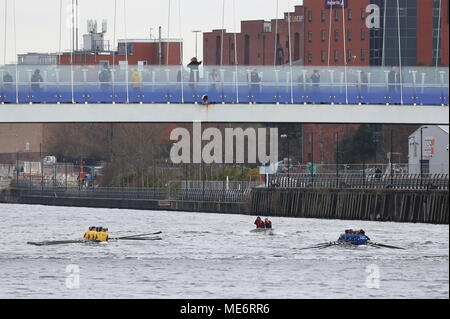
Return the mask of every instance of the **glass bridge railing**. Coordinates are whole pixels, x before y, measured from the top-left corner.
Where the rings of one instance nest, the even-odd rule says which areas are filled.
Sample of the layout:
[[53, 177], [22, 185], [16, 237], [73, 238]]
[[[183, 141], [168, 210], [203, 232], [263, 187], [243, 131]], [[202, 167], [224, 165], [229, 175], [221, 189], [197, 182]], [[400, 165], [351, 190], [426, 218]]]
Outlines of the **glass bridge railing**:
[[0, 67], [0, 104], [19, 104], [42, 103], [46, 104], [69, 103], [146, 103], [193, 103], [224, 104], [329, 104], [352, 105], [366, 104], [385, 105], [449, 105], [449, 68], [416, 67], [393, 68], [369, 67], [299, 67], [279, 66], [275, 67], [249, 66], [230, 67], [216, 66], [201, 67], [197, 70], [178, 66], [117, 66], [113, 67], [91, 66], [49, 66], [9, 65]]

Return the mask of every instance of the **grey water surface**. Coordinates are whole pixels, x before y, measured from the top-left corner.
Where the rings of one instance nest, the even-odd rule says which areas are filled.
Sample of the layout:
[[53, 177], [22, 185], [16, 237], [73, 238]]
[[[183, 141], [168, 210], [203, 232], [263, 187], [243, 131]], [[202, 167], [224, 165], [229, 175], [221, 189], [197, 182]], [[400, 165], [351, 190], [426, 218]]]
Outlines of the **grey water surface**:
[[[156, 211], [143, 211], [16, 205], [0, 205], [0, 298], [203, 298], [247, 298], [251, 299], [296, 298], [449, 298], [449, 225], [412, 224], [308, 219], [273, 218], [274, 234], [252, 233], [254, 217], [248, 216]], [[78, 244], [39, 247], [27, 245], [28, 241], [81, 239], [87, 226], [108, 226], [111, 237], [157, 231], [163, 231], [163, 241], [118, 241], [105, 244]], [[348, 228], [364, 228], [373, 241], [407, 248], [403, 250], [381, 249], [373, 247], [359, 247], [355, 248], [335, 247], [318, 250], [302, 250], [302, 248], [324, 242], [336, 240], [341, 232]]]

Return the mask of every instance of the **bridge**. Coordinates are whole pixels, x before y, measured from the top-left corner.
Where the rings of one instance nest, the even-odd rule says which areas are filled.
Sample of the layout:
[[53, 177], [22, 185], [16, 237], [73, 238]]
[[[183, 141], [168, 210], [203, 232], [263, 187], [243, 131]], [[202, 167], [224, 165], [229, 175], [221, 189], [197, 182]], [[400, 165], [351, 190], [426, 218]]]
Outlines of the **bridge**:
[[350, 105], [283, 105], [263, 104], [215, 105], [207, 106], [199, 104], [136, 104], [132, 105], [120, 104], [98, 104], [76, 105], [66, 104], [54, 105], [0, 105], [0, 122], [5, 123], [69, 123], [73, 122], [86, 123], [116, 123], [121, 122], [136, 123], [140, 122], [155, 123], [187, 123], [191, 122], [230, 123], [311, 123], [340, 124], [365, 123], [439, 125], [449, 125], [449, 106], [406, 106], [366, 105], [362, 106]]
[[337, 123], [432, 124], [449, 125], [449, 91], [448, 68], [417, 67], [400, 69], [375, 67], [337, 67], [327, 68], [296, 66], [258, 67], [241, 66], [237, 67], [209, 66], [193, 71], [180, 66], [141, 66], [133, 68], [126, 66], [104, 67], [94, 66], [25, 66], [12, 65], [0, 67], [0, 123], [111, 122], [205, 122], [288, 123], [292, 122], [311, 123]]

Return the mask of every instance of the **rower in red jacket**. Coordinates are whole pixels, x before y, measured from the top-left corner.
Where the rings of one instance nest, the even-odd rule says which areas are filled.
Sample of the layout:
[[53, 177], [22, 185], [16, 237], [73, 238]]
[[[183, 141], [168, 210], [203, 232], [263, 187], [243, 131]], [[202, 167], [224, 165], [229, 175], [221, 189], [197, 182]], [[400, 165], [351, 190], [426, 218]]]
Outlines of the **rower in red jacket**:
[[264, 227], [268, 229], [272, 229], [272, 222], [268, 219], [270, 218], [266, 218], [264, 222]]
[[260, 218], [262, 217], [257, 217], [257, 218], [254, 224], [255, 224], [257, 228], [265, 228], [265, 225], [262, 219]]

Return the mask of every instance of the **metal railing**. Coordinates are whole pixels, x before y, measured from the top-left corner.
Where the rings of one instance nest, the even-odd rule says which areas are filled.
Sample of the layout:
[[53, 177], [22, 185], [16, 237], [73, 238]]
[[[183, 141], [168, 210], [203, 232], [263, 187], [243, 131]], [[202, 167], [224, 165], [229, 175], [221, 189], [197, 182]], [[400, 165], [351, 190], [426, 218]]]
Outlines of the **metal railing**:
[[406, 174], [395, 174], [391, 175], [373, 174], [368, 175], [364, 174], [297, 174], [280, 174], [269, 176], [266, 187], [289, 188], [337, 188], [341, 189], [345, 188], [352, 189], [402, 189], [409, 190], [434, 189], [449, 190], [449, 175], [445, 174], [418, 174], [414, 175]]
[[246, 202], [251, 192], [251, 189], [235, 190], [225, 190], [203, 189], [182, 189], [177, 191], [174, 199], [184, 201], [195, 201], [218, 202], [234, 202], [239, 203]]
[[34, 187], [30, 188], [23, 184], [21, 185], [13, 182], [11, 187], [22, 189], [27, 195], [34, 196], [67, 197], [75, 198], [118, 199], [152, 200], [163, 200], [168, 199], [168, 189], [162, 188], [99, 188], [59, 187]]
[[0, 103], [15, 104], [44, 103], [52, 104], [63, 103], [69, 104], [74, 103], [123, 103], [203, 103], [206, 95], [208, 104], [252, 104], [256, 103], [269, 104], [382, 104], [425, 105], [449, 105], [449, 95], [448, 68], [414, 67], [403, 67], [401, 75], [399, 69], [376, 67], [336, 67], [280, 66], [275, 67], [259, 66], [206, 66], [192, 72], [179, 66], [144, 66], [125, 68], [118, 66], [105, 68], [97, 66], [53, 66], [8, 65], [0, 67]]

